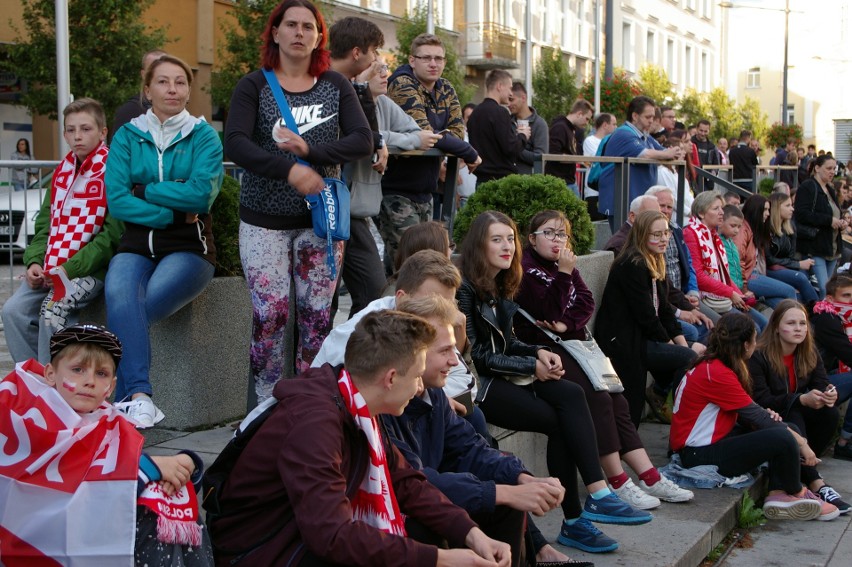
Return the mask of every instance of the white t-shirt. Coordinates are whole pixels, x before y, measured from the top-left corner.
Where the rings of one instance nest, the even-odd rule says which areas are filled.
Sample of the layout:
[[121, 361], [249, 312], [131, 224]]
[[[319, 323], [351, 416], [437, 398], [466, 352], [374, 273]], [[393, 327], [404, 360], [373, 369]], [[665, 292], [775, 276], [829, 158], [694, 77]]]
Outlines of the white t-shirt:
[[[602, 139], [597, 137], [594, 134], [586, 137], [583, 143], [583, 156], [595, 156]], [[587, 197], [598, 196], [598, 191], [593, 189], [586, 184], [584, 195]]]

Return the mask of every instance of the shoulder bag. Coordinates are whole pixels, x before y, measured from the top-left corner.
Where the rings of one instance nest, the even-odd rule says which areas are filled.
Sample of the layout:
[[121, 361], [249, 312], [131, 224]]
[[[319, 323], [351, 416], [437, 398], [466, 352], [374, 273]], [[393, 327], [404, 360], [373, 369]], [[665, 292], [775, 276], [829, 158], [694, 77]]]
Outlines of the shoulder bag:
[[[796, 228], [797, 238], [804, 240], [811, 240], [815, 239], [819, 231], [818, 227], [801, 223], [797, 223]], [[815, 213], [815, 209], [818, 192], [822, 190], [818, 183], [817, 185], [810, 211]]]
[[537, 325], [535, 319], [523, 309], [519, 308], [517, 312], [521, 314], [559, 346], [565, 350], [579, 365], [596, 391], [607, 391], [611, 393], [622, 393], [624, 388], [609, 358], [605, 355], [589, 332], [585, 328], [586, 340], [563, 340], [554, 333]]
[[[326, 240], [327, 244], [327, 265], [329, 266], [331, 279], [335, 279], [337, 274], [333, 242], [349, 240], [350, 234], [350, 194], [346, 184], [342, 180], [334, 178], [324, 178], [325, 187], [318, 195], [309, 195], [305, 197], [308, 208], [311, 212], [313, 229], [317, 236]], [[298, 134], [299, 130], [285, 97], [282, 89], [273, 71], [264, 68], [262, 70], [279, 107], [282, 117], [288, 129]], [[297, 157], [297, 163], [310, 167], [309, 163]]]

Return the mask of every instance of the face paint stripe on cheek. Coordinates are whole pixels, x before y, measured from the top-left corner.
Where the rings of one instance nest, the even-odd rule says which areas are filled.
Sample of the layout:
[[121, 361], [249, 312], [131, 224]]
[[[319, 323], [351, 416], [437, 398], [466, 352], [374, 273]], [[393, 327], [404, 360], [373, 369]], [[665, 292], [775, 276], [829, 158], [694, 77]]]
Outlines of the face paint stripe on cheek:
[[75, 392], [77, 388], [77, 383], [66, 379], [63, 379], [62, 384], [63, 388], [71, 392]]

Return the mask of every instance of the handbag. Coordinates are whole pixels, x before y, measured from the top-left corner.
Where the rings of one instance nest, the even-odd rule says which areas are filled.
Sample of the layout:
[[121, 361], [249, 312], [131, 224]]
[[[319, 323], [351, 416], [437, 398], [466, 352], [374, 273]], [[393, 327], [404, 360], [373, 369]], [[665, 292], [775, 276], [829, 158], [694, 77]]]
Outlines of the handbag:
[[610, 360], [585, 328], [586, 340], [563, 340], [554, 333], [537, 325], [535, 319], [520, 307], [517, 311], [521, 314], [559, 346], [565, 350], [579, 365], [596, 391], [606, 391], [610, 393], [624, 393], [624, 388]]
[[[304, 198], [311, 213], [314, 234], [327, 241], [327, 255], [326, 260], [330, 270], [332, 281], [336, 278], [337, 270], [334, 254], [334, 242], [348, 240], [350, 236], [350, 193], [348, 188], [342, 180], [334, 178], [323, 178], [325, 183], [323, 190], [318, 195], [309, 195]], [[285, 97], [283, 91], [272, 70], [264, 68], [262, 70], [279, 107], [283, 119], [289, 129], [296, 134], [299, 130]], [[297, 157], [297, 163], [310, 167], [309, 163]]]
[[724, 314], [730, 311], [734, 307], [730, 298], [717, 298], [706, 296], [702, 300], [708, 307], [717, 313]]

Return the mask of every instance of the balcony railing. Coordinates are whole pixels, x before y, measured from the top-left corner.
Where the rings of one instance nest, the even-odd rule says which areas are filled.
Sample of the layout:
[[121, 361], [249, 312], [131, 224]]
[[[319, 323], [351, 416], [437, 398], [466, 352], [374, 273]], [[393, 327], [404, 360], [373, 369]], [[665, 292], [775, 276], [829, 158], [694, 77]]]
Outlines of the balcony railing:
[[471, 66], [483, 68], [515, 68], [519, 66], [516, 59], [518, 39], [516, 30], [493, 22], [472, 22], [463, 25], [466, 41], [466, 54], [465, 63]]

